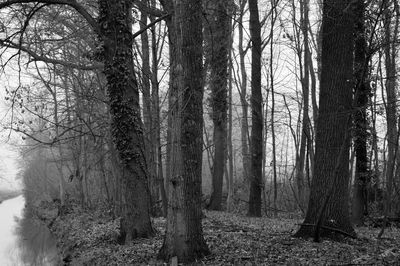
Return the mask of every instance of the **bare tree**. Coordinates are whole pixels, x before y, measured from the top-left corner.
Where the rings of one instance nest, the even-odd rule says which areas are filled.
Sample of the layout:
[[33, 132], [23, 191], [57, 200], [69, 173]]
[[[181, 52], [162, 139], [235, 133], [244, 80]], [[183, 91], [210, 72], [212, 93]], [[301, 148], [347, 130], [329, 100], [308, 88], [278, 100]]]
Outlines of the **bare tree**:
[[205, 49], [210, 72], [209, 84], [211, 91], [210, 103], [212, 108], [212, 119], [214, 126], [213, 142], [215, 147], [212, 168], [212, 192], [210, 202], [208, 208], [214, 210], [221, 210], [223, 181], [224, 172], [226, 161], [227, 126], [228, 96], [227, 80], [228, 76], [228, 62], [230, 42], [230, 16], [229, 12], [231, 5], [228, 1], [210, 1], [206, 3], [207, 21], [205, 28], [207, 32], [206, 39], [208, 44]]
[[[0, 9], [2, 9], [23, 3], [32, 3], [31, 15], [26, 18], [27, 23], [37, 11], [50, 5], [60, 5], [75, 11], [83, 17], [96, 35], [102, 42], [102, 51], [98, 52], [99, 59], [104, 67], [104, 72], [107, 80], [112, 124], [111, 131], [118, 156], [121, 173], [121, 201], [119, 202], [121, 219], [122, 242], [128, 242], [137, 237], [147, 237], [154, 234], [149, 215], [149, 192], [147, 184], [147, 173], [144, 149], [143, 127], [140, 114], [139, 93], [133, 63], [133, 57], [132, 46], [133, 42], [132, 27], [131, 1], [116, 1], [98, 0], [98, 19], [94, 18], [85, 6], [75, 1], [45, 0], [37, 1], [21, 0], [19, 1], [5, 1], [0, 4]], [[8, 44], [27, 53], [31, 56], [46, 61], [62, 64], [59, 60], [53, 60], [35, 53], [20, 42], [19, 44]], [[24, 27], [20, 33], [24, 33]], [[76, 67], [80, 66], [72, 64]]]
[[309, 202], [306, 217], [296, 236], [303, 237], [313, 237], [317, 242], [321, 236], [335, 237], [336, 234], [344, 233], [348, 236], [356, 236], [350, 222], [348, 205], [349, 199], [349, 159], [351, 110], [352, 106], [352, 84], [348, 81], [352, 80], [353, 54], [353, 14], [345, 11], [351, 1], [342, 1], [324, 0], [322, 28], [321, 75], [319, 107], [319, 111], [317, 123], [315, 165]]
[[352, 205], [352, 222], [356, 225], [363, 225], [364, 215], [368, 213], [367, 202], [367, 183], [369, 182], [368, 155], [367, 151], [368, 131], [368, 124], [367, 109], [370, 91], [369, 86], [367, 82], [368, 66], [367, 49], [365, 25], [365, 6], [364, 1], [360, 0], [357, 3], [357, 7], [355, 17], [355, 36], [354, 59], [355, 91], [354, 99], [353, 101], [355, 106], [353, 122], [354, 124], [354, 145], [356, 160], [355, 170], [354, 191]]
[[171, 122], [174, 126], [173, 139], [170, 158], [170, 176], [168, 177], [169, 187], [167, 226], [164, 242], [159, 254], [160, 258], [166, 261], [176, 256], [179, 262], [191, 262], [209, 253], [209, 250], [204, 239], [201, 222], [202, 215], [201, 206], [201, 180], [202, 166], [203, 128], [203, 109], [202, 105], [203, 95], [203, 64], [202, 59], [203, 55], [202, 40], [202, 4], [200, 0], [179, 0], [175, 1], [162, 1], [165, 10], [174, 14], [167, 22], [169, 29], [171, 60], [171, 68], [174, 88], [171, 88], [170, 110], [172, 112]]
[[250, 22], [250, 32], [252, 44], [251, 89], [252, 91], [251, 97], [252, 117], [251, 147], [250, 190], [248, 216], [261, 216], [261, 194], [263, 186], [262, 175], [263, 142], [263, 121], [261, 79], [261, 57], [262, 53], [261, 26], [258, 11], [258, 5], [257, 0], [249, 0]]

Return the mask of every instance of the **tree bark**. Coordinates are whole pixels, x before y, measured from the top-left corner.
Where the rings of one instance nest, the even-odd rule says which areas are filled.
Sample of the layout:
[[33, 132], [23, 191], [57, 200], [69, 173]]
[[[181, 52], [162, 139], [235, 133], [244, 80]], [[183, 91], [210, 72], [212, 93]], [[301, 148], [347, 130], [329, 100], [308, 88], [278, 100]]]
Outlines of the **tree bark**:
[[270, 49], [269, 72], [270, 81], [271, 95], [271, 126], [272, 148], [272, 157], [273, 179], [273, 200], [274, 216], [277, 217], [277, 195], [278, 191], [277, 176], [276, 150], [276, 144], [275, 123], [275, 93], [274, 74], [273, 55], [274, 49], [273, 51], [274, 45], [273, 47], [274, 41], [273, 37], [274, 35], [274, 20], [275, 20], [274, 16], [277, 15], [276, 10], [276, 0], [271, 0], [271, 14], [270, 45]]
[[364, 215], [367, 214], [367, 183], [369, 182], [368, 159], [367, 152], [368, 126], [368, 122], [366, 109], [368, 105], [369, 91], [368, 86], [365, 81], [368, 72], [367, 68], [366, 45], [365, 34], [364, 17], [365, 8], [363, 0], [357, 1], [357, 6], [355, 20], [355, 32], [354, 73], [356, 85], [355, 89], [354, 104], [355, 111], [353, 119], [354, 123], [354, 146], [356, 159], [355, 172], [355, 177], [353, 191], [352, 214], [352, 222], [356, 225], [363, 225], [364, 221]]
[[250, 22], [250, 32], [252, 43], [251, 87], [252, 94], [251, 95], [252, 119], [251, 144], [251, 155], [250, 190], [248, 216], [252, 216], [261, 217], [261, 194], [263, 185], [262, 178], [262, 168], [263, 146], [263, 125], [262, 104], [261, 81], [261, 56], [262, 52], [261, 43], [261, 26], [259, 18], [257, 0], [249, 0]]
[[206, 55], [209, 59], [209, 63], [210, 75], [209, 84], [211, 91], [210, 101], [212, 109], [212, 119], [214, 127], [213, 141], [214, 145], [214, 152], [212, 172], [212, 193], [208, 209], [213, 210], [222, 210], [222, 195], [224, 170], [226, 162], [227, 122], [227, 108], [228, 110], [227, 93], [228, 61], [230, 42], [230, 17], [227, 15], [229, 6], [226, 1], [218, 0], [209, 2], [206, 8], [207, 19], [209, 23], [206, 28], [206, 36], [208, 45], [206, 47], [207, 50]]
[[144, 146], [143, 125], [140, 114], [139, 97], [139, 91], [134, 71], [132, 47], [133, 43], [132, 34], [132, 17], [131, 13], [132, 3], [128, 0], [117, 0], [113, 1], [99, 0], [99, 22], [103, 44], [103, 51], [104, 71], [108, 85], [108, 95], [110, 103], [112, 137], [121, 167], [120, 188], [122, 199], [120, 211], [121, 221], [121, 242], [126, 243], [137, 237], [148, 237], [154, 234], [150, 219], [149, 210], [149, 190], [147, 182], [148, 175], [146, 167]]
[[174, 104], [177, 108], [175, 116], [180, 116], [178, 128], [179, 136], [171, 157], [171, 170], [169, 194], [169, 201], [166, 233], [163, 245], [159, 254], [159, 258], [167, 261], [171, 258], [176, 256], [179, 262], [184, 263], [192, 262], [209, 253], [203, 234], [201, 222], [202, 215], [201, 206], [201, 187], [203, 130], [203, 112], [202, 107], [203, 91], [202, 32], [202, 5], [200, 0], [178, 0], [173, 3], [174, 17], [169, 23], [174, 23], [174, 32], [170, 32], [170, 37], [177, 37], [178, 41], [173, 45], [177, 45], [173, 50], [178, 55], [170, 54], [178, 60], [174, 66], [177, 74], [181, 76], [181, 82], [177, 83], [179, 93]]
[[353, 28], [352, 15], [346, 11], [351, 1], [343, 1], [325, 0], [323, 7], [322, 38], [321, 65], [321, 77], [318, 120], [317, 121], [316, 142], [315, 167], [310, 196], [306, 217], [296, 236], [301, 237], [312, 237], [320, 229], [320, 236], [336, 238], [338, 232], [326, 229], [328, 227], [338, 229], [350, 235], [356, 235], [350, 221], [348, 204], [349, 200], [349, 173], [350, 119], [352, 100], [352, 87], [353, 47]]
[[386, 99], [385, 104], [387, 128], [387, 147], [388, 149], [386, 173], [386, 193], [387, 201], [385, 213], [389, 216], [394, 216], [393, 198], [394, 198], [393, 192], [396, 155], [396, 151], [397, 135], [398, 135], [396, 117], [397, 113], [396, 108], [397, 101], [396, 96], [396, 48], [394, 43], [397, 38], [397, 29], [394, 29], [394, 33], [392, 34], [391, 24], [393, 15], [390, 11], [390, 1], [385, 1], [384, 19], [385, 35], [385, 47], [384, 51], [385, 57], [386, 81], [385, 87], [386, 89]]
[[[303, 0], [300, 2], [301, 22], [301, 29], [303, 37], [304, 52], [303, 55], [304, 68], [301, 83], [302, 84], [303, 102], [302, 128], [301, 133], [300, 146], [298, 160], [296, 163], [296, 179], [297, 195], [300, 207], [303, 211], [305, 208], [305, 188], [304, 175], [305, 161], [307, 142], [311, 140], [308, 138], [310, 130], [309, 129], [309, 121], [310, 123], [309, 114], [309, 79], [310, 75], [309, 70], [310, 66], [309, 59], [310, 58], [309, 53], [310, 53], [308, 37], [308, 28], [309, 22], [308, 18], [309, 8], [309, 0]], [[301, 54], [300, 56], [299, 56], [301, 61]]]
[[151, 85], [152, 73], [150, 69], [150, 54], [149, 37], [147, 31], [145, 30], [147, 26], [148, 14], [141, 10], [140, 29], [144, 32], [140, 35], [141, 41], [142, 58], [141, 89], [143, 97], [143, 115], [144, 129], [145, 151], [148, 173], [148, 181], [150, 190], [151, 208], [151, 212], [154, 216], [158, 214], [157, 202], [159, 198], [159, 190], [157, 178], [157, 168], [155, 155], [156, 147], [156, 141], [154, 138], [155, 125], [152, 111], [154, 103], [151, 98]]
[[229, 75], [228, 82], [228, 97], [229, 101], [228, 112], [228, 132], [227, 136], [228, 154], [229, 155], [228, 160], [228, 171], [229, 175], [228, 177], [227, 188], [228, 192], [226, 204], [227, 204], [227, 212], [231, 212], [233, 208], [234, 181], [234, 164], [233, 159], [234, 161], [233, 146], [232, 138], [233, 130], [233, 99], [232, 94], [233, 90], [232, 77], [233, 73], [232, 50], [234, 35], [233, 30], [234, 26], [231, 22], [229, 27], [230, 27], [229, 31], [231, 34], [230, 38], [229, 57], [229, 66], [228, 71]]
[[249, 181], [250, 169], [249, 138], [248, 113], [247, 90], [247, 76], [245, 62], [245, 57], [246, 53], [245, 49], [243, 45], [244, 37], [244, 29], [243, 18], [245, 14], [245, 9], [247, 0], [240, 0], [240, 14], [238, 20], [239, 43], [238, 43], [240, 63], [241, 76], [240, 93], [240, 97], [242, 109], [241, 128], [242, 155], [243, 173], [243, 178], [246, 182]]
[[[162, 202], [163, 216], [167, 218], [167, 208], [168, 202], [164, 179], [163, 162], [161, 139], [160, 101], [159, 94], [158, 67], [159, 60], [158, 53], [158, 44], [159, 40], [157, 37], [156, 26], [151, 26], [151, 34], [152, 38], [151, 42], [152, 60], [152, 76], [151, 80], [152, 88], [152, 104], [153, 108], [152, 110], [153, 116], [152, 116], [154, 123], [152, 135], [153, 148], [156, 171], [156, 179], [157, 185]], [[154, 7], [156, 6], [156, 0], [151, 0], [151, 6]], [[154, 22], [155, 18], [151, 15], [150, 18], [151, 22]], [[163, 36], [162, 38], [164, 39], [167, 37]]]

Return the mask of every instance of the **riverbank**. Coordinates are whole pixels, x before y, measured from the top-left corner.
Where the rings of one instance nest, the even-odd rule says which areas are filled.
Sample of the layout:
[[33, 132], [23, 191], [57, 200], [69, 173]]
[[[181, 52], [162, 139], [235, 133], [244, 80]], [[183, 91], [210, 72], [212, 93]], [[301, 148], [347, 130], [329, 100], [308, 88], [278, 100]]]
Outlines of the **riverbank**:
[[20, 191], [1, 190], [0, 191], [0, 203], [1, 203], [6, 200], [17, 197], [18, 196], [22, 194], [22, 192]]
[[[364, 227], [357, 228], [359, 239], [346, 239], [342, 242], [334, 242], [327, 240], [319, 243], [291, 237], [296, 231], [301, 220], [282, 217], [278, 218], [250, 218], [240, 215], [221, 212], [205, 212], [203, 223], [204, 235], [212, 253], [197, 263], [203, 265], [336, 265], [341, 264], [400, 265], [400, 230], [396, 228], [387, 228], [383, 238], [377, 239], [380, 228]], [[156, 236], [150, 239], [138, 239], [127, 245], [123, 246], [116, 243], [119, 233], [118, 220], [114, 220], [103, 211], [95, 212], [81, 209], [77, 204], [67, 209], [55, 211], [58, 204], [52, 203], [43, 207], [51, 212], [60, 214], [52, 220], [49, 214], [46, 219], [48, 225], [57, 239], [59, 249], [62, 253], [63, 259], [66, 265], [164, 265], [156, 259], [158, 250], [162, 246], [165, 223], [165, 219], [161, 218], [153, 219], [153, 223], [157, 231]]]
[[35, 207], [34, 212], [37, 217], [47, 225], [57, 241], [57, 247], [61, 255], [64, 265], [117, 265], [128, 263], [123, 253], [118, 255], [120, 247], [117, 242], [119, 234], [118, 221], [109, 216], [105, 210], [99, 211], [95, 211], [87, 209], [82, 209], [76, 202], [69, 202], [67, 207], [61, 207], [59, 202], [43, 202], [37, 207]]

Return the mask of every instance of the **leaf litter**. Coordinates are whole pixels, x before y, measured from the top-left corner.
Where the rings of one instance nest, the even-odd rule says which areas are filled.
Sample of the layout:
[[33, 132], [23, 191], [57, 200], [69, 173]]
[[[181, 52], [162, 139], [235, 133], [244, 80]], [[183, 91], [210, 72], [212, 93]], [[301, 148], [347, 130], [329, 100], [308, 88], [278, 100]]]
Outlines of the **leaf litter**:
[[[273, 218], [264, 217], [258, 218], [252, 218], [237, 214], [212, 211], [204, 211], [203, 228], [204, 236], [212, 254], [192, 264], [195, 265], [400, 265], [400, 230], [396, 228], [387, 228], [382, 239], [377, 239], [380, 228], [362, 227], [356, 228], [358, 239], [346, 239], [341, 242], [332, 241], [325, 239], [320, 243], [292, 237], [303, 220], [283, 217]], [[94, 217], [85, 220], [89, 223], [82, 227], [82, 219], [78, 219], [74, 214], [73, 222], [79, 220], [79, 226], [69, 226], [78, 230], [80, 232], [64, 232], [61, 237], [73, 239], [78, 244], [74, 247], [76, 251], [71, 265], [167, 265], [157, 259], [157, 252], [161, 248], [165, 231], [165, 218], [152, 219], [157, 232], [156, 236], [150, 239], [137, 239], [128, 245], [122, 246], [112, 240], [115, 234], [114, 221], [100, 221]], [[102, 236], [97, 235], [98, 231], [102, 231]], [[58, 222], [64, 225], [69, 221]], [[106, 234], [109, 227], [110, 237]], [[85, 239], [76, 239], [80, 237]]]

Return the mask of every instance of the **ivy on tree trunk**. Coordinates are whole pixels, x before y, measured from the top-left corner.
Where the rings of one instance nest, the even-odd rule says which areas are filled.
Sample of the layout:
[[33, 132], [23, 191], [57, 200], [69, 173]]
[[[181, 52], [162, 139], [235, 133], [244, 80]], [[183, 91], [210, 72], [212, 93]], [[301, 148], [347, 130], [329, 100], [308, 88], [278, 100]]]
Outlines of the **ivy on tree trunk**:
[[121, 170], [120, 191], [122, 195], [121, 199], [117, 204], [120, 211], [117, 215], [121, 216], [121, 243], [129, 242], [136, 237], [148, 237], [154, 234], [150, 219], [149, 210], [149, 190], [147, 182], [148, 175], [146, 165], [144, 148], [143, 125], [140, 114], [139, 97], [139, 92], [134, 70], [132, 46], [133, 45], [132, 30], [133, 19], [131, 14], [132, 2], [128, 0], [99, 0], [99, 23], [101, 30], [100, 38], [103, 43], [103, 50], [101, 55], [104, 62], [104, 71], [107, 81], [107, 85], [111, 116], [111, 128], [113, 140], [118, 157]]

